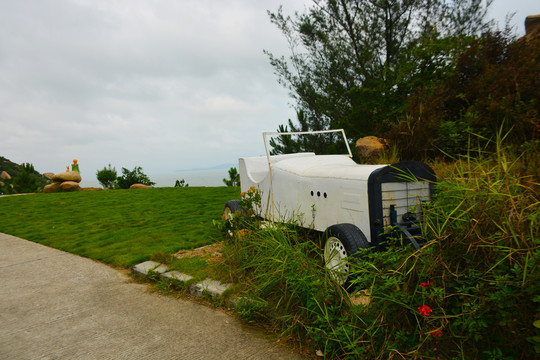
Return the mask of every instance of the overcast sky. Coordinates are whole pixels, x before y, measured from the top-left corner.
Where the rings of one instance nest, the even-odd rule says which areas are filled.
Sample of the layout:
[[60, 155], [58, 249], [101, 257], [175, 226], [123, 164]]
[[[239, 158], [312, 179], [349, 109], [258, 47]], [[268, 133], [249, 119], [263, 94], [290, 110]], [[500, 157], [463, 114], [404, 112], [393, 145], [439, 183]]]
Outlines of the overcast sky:
[[[0, 0], [0, 155], [16, 163], [31, 162], [39, 172], [63, 172], [75, 157], [79, 162], [83, 179], [95, 178], [95, 172], [110, 163], [118, 170], [140, 166], [150, 175], [183, 169], [212, 167], [221, 164], [236, 164], [238, 157], [264, 155], [261, 132], [271, 131], [295, 116], [286, 90], [279, 85], [263, 49], [278, 55], [289, 55], [287, 45], [280, 31], [270, 23], [266, 11], [275, 11], [282, 3], [287, 14], [303, 9], [309, 0], [6, 0]], [[502, 21], [507, 13], [518, 11], [513, 20], [518, 36], [524, 33], [523, 21], [527, 15], [540, 14], [540, 2], [536, 0], [495, 0], [490, 15]]]

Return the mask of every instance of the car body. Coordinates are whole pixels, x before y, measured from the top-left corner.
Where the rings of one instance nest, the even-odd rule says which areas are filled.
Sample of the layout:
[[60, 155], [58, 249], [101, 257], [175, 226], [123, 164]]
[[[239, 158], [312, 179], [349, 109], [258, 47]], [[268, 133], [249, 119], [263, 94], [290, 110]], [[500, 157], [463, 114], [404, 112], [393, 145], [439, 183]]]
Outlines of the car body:
[[[267, 152], [267, 156], [239, 158], [239, 167], [241, 190], [245, 191], [255, 186], [261, 195], [261, 205], [256, 214], [269, 221], [282, 222], [292, 220], [304, 227], [315, 229], [324, 233], [322, 247], [327, 263], [335, 262], [331, 267], [338, 267], [341, 272], [349, 271], [344, 259], [353, 255], [358, 249], [382, 245], [390, 231], [397, 229], [419, 249], [417, 238], [420, 234], [418, 223], [422, 217], [422, 204], [431, 200], [436, 177], [432, 169], [425, 164], [413, 161], [405, 161], [390, 165], [360, 165], [353, 161], [349, 146], [347, 155], [318, 155], [313, 152], [278, 155], [269, 155], [267, 137], [271, 135], [296, 134], [303, 135], [315, 132], [304, 132], [300, 133], [263, 133]], [[333, 130], [328, 132], [342, 132], [345, 142], [347, 141], [343, 130]], [[331, 252], [339, 252], [337, 259]]]

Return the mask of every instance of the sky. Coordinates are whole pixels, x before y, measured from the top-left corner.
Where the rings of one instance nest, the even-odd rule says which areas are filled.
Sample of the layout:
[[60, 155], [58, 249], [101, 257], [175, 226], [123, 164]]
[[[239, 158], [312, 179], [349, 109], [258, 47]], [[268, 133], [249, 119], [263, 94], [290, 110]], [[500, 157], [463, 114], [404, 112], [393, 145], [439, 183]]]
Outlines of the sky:
[[[96, 172], [110, 164], [118, 170], [140, 166], [147, 175], [169, 173], [179, 170], [237, 164], [239, 157], [265, 155], [261, 132], [274, 130], [295, 116], [288, 90], [279, 85], [263, 49], [277, 55], [290, 55], [283, 34], [269, 20], [267, 10], [276, 11], [282, 3], [285, 14], [292, 14], [310, 4], [307, 0], [0, 0], [0, 155], [16, 163], [31, 162], [37, 171], [60, 173], [77, 158], [83, 180], [94, 183]], [[536, 0], [495, 0], [488, 15], [504, 25], [505, 14], [516, 12], [512, 22], [518, 35], [524, 35], [524, 20], [527, 15], [540, 14], [540, 2]]]

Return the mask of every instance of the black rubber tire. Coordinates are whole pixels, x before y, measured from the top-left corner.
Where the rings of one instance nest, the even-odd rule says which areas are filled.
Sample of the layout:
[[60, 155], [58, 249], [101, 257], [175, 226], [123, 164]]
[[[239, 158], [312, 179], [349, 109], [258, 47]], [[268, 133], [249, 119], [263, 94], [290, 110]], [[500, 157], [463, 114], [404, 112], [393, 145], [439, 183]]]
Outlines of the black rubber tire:
[[223, 212], [224, 218], [225, 219], [228, 214], [233, 214], [237, 212], [237, 211], [242, 212], [244, 212], [244, 210], [240, 204], [240, 200], [230, 200], [225, 203], [225, 204]]
[[339, 264], [339, 260], [333, 260], [336, 255], [334, 253], [332, 259], [328, 260], [331, 255], [327, 246], [328, 240], [332, 241], [328, 246], [339, 252], [338, 257], [342, 259], [346, 257], [354, 257], [360, 249], [368, 249], [370, 245], [365, 236], [357, 226], [347, 223], [343, 224], [338, 224], [328, 227], [323, 236], [321, 242], [321, 249], [325, 260], [325, 264], [330, 270], [339, 267], [341, 273], [336, 275], [336, 279], [341, 285], [348, 286], [350, 278], [348, 275], [348, 265], [344, 264], [335, 266]]

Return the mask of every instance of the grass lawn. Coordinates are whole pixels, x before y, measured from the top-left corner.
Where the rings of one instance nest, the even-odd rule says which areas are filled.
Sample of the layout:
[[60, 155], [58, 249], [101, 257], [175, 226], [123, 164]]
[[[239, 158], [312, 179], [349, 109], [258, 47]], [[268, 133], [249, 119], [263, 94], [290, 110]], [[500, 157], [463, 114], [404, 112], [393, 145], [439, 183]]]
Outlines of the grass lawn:
[[98, 260], [119, 267], [127, 267], [149, 259], [155, 253], [173, 253], [181, 249], [191, 249], [209, 244], [222, 237], [212, 224], [213, 220], [220, 219], [224, 204], [227, 200], [239, 198], [239, 189], [232, 187], [190, 187], [188, 188], [159, 188], [135, 190], [86, 191], [69, 193], [37, 194], [22, 196], [0, 197], [0, 232], [9, 234], [76, 254]]

